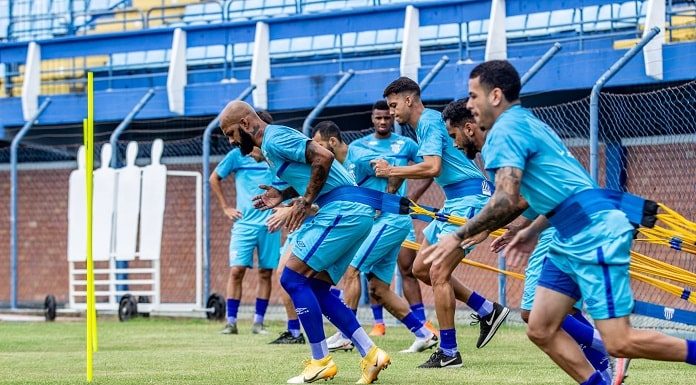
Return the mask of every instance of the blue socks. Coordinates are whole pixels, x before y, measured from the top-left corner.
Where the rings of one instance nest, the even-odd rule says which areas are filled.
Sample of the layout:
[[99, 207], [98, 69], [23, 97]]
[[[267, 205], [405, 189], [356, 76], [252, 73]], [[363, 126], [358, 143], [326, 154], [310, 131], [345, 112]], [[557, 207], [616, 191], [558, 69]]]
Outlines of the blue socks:
[[493, 303], [489, 301], [475, 292], [472, 293], [466, 303], [472, 309], [481, 317], [484, 317], [490, 314], [493, 310]]
[[430, 337], [431, 333], [424, 327], [422, 322], [415, 316], [413, 312], [409, 312], [401, 321], [416, 337], [421, 338], [425, 338]]
[[288, 319], [287, 324], [287, 328], [291, 335], [295, 338], [299, 337], [301, 331], [300, 330], [300, 323], [299, 319]]
[[241, 300], [229, 298], [226, 301], [226, 306], [227, 320], [228, 324], [232, 324], [236, 323], [239, 305]]
[[456, 355], [457, 351], [456, 330], [454, 329], [441, 329], [440, 332], [440, 348], [445, 355], [452, 357]]
[[685, 362], [692, 365], [696, 365], [696, 340], [686, 340], [687, 346], [687, 355], [686, 360]]
[[585, 356], [594, 368], [601, 372], [607, 370], [609, 363], [609, 357], [598, 333], [595, 335], [595, 330], [579, 311], [572, 315], [566, 316], [561, 326], [561, 328], [573, 338], [580, 346]]
[[371, 307], [373, 314], [374, 320], [376, 324], [382, 324], [384, 323], [383, 316], [383, 306], [381, 305], [371, 305]]
[[598, 371], [593, 373], [593, 374], [589, 379], [579, 385], [611, 385], [606, 382], [605, 381], [600, 372], [599, 373]]
[[426, 317], [424, 305], [422, 303], [418, 303], [418, 304], [411, 305], [410, 308], [413, 313], [416, 317], [416, 318], [422, 322], [426, 322]]
[[[306, 333], [312, 353], [312, 357], [318, 360], [328, 356], [328, 348], [325, 339], [321, 308], [317, 299], [312, 289], [308, 278], [291, 270], [286, 267], [283, 271], [280, 281], [282, 286], [286, 291], [290, 297]], [[340, 302], [337, 298], [329, 294], [333, 298]]]
[[[374, 344], [365, 331], [360, 326], [354, 312], [350, 309], [338, 298], [330, 292], [330, 284], [326, 282], [316, 279], [310, 279], [309, 282], [312, 291], [317, 300], [324, 315], [334, 325], [345, 335], [351, 339], [361, 355], [365, 357]], [[306, 326], [305, 330], [308, 334], [308, 329]]]
[[269, 301], [268, 299], [256, 298], [255, 314], [254, 319], [254, 323], [261, 324], [263, 324], [264, 318], [268, 305]]

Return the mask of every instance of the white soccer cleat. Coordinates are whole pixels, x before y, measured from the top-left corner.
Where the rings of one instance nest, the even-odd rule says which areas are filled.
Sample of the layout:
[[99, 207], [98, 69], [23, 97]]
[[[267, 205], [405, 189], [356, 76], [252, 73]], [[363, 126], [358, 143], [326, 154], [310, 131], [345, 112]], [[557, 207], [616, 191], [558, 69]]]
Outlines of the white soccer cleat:
[[430, 349], [434, 347], [438, 344], [438, 337], [433, 334], [430, 338], [416, 338], [412, 345], [407, 349], [399, 351], [406, 354], [411, 353], [418, 353]]
[[343, 337], [343, 336], [340, 332], [330, 337], [327, 341], [327, 345], [329, 352], [333, 352], [342, 350], [343, 351], [351, 351], [355, 348], [351, 340]]

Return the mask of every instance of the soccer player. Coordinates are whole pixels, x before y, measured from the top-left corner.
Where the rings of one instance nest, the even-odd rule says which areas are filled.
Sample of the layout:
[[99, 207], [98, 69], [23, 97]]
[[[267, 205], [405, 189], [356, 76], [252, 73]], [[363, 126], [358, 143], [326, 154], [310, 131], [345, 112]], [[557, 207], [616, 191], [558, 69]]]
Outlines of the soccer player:
[[[403, 150], [404, 146], [400, 141], [404, 140], [416, 144], [411, 139], [396, 135], [393, 131], [393, 118], [390, 113], [387, 103], [382, 99], [373, 104], [371, 119], [375, 132], [360, 139], [356, 142], [364, 147], [373, 149], [377, 151], [382, 151], [386, 154], [394, 153], [394, 149]], [[403, 294], [416, 318], [422, 322], [433, 332], [437, 332], [431, 323], [427, 321], [419, 283], [412, 271], [413, 264], [417, 251], [403, 247], [399, 251], [397, 262], [402, 279]], [[376, 323], [369, 335], [385, 335], [386, 329], [382, 316], [384, 308], [375, 300], [374, 296], [370, 296], [373, 315]], [[432, 183], [433, 179], [429, 178], [418, 186], [409, 198], [416, 203]], [[416, 242], [415, 232], [412, 226], [407, 239]], [[406, 187], [402, 187], [400, 191], [403, 196], [406, 192]]]
[[[265, 124], [246, 102], [234, 101], [227, 105], [221, 115], [221, 126], [225, 134], [245, 154], [251, 152], [254, 146], [259, 147], [274, 174], [292, 186], [282, 191], [266, 185], [265, 193], [254, 198], [255, 207], [268, 209], [276, 206], [286, 199], [293, 198], [291, 211], [285, 226], [290, 232], [299, 228], [315, 203], [320, 207], [312, 221], [300, 229], [296, 236], [295, 244], [281, 276], [281, 284], [291, 298], [309, 341], [312, 357], [300, 375], [289, 379], [287, 383], [307, 383], [335, 377], [338, 369], [328, 352], [323, 329], [322, 313], [339, 329], [350, 337], [363, 358], [360, 363], [361, 377], [357, 383], [373, 383], [379, 373], [390, 364], [390, 356], [376, 346], [359, 324], [354, 313], [330, 292], [330, 287], [340, 279], [355, 252], [371, 229], [375, 209], [356, 201], [355, 182], [346, 169], [334, 160], [334, 155], [298, 131], [289, 127]], [[350, 199], [340, 193], [347, 190], [354, 192]]]
[[[581, 347], [585, 356], [595, 369], [602, 373], [606, 381], [611, 381], [612, 376], [609, 356], [598, 332], [584, 316], [581, 311], [582, 302], [578, 301], [570, 315], [566, 317], [561, 326]], [[457, 148], [467, 152], [467, 157], [474, 158], [479, 151], [470, 144], [475, 136], [482, 136], [482, 131], [477, 125], [472, 114], [467, 108], [467, 99], [461, 99], [449, 103], [443, 111], [442, 115], [447, 127], [448, 132]], [[525, 273], [524, 288], [520, 308], [523, 321], [528, 322], [530, 312], [532, 308], [536, 288], [545, 258], [555, 231], [554, 227], [549, 227], [541, 232], [538, 242], [529, 259]], [[532, 210], [528, 210], [506, 227], [506, 232], [490, 244], [491, 251], [497, 253], [504, 249], [517, 232], [530, 225], [537, 216]]]
[[[390, 285], [395, 269], [397, 257], [402, 243], [408, 236], [412, 228], [412, 222], [409, 216], [382, 212], [375, 220], [370, 233], [354, 256], [344, 277], [346, 305], [356, 313], [361, 290], [360, 273], [366, 274], [368, 278], [370, 294], [391, 313], [398, 319], [415, 335], [416, 339], [410, 348], [401, 352], [408, 353], [421, 352], [436, 345], [438, 338], [411, 311], [407, 302], [392, 291]], [[391, 136], [391, 144], [386, 144], [390, 154], [375, 149], [376, 144], [363, 145], [360, 139], [349, 146], [342, 140], [339, 127], [331, 121], [318, 123], [314, 131], [313, 140], [331, 151], [335, 156], [353, 175], [359, 186], [383, 192], [388, 191], [388, 184], [401, 185], [400, 194], [406, 192], [401, 180], [389, 181], [385, 178], [375, 177], [371, 162], [378, 158], [387, 158], [404, 165], [408, 161], [416, 161], [417, 145], [412, 140], [395, 134]], [[353, 347], [351, 341], [337, 333], [328, 344], [330, 350], [347, 350]]]
[[[486, 204], [490, 195], [488, 183], [474, 163], [455, 148], [439, 112], [425, 108], [420, 98], [420, 87], [411, 79], [402, 76], [387, 86], [384, 92], [384, 96], [397, 122], [415, 127], [419, 146], [418, 155], [423, 158], [423, 162], [407, 166], [393, 166], [383, 161], [378, 161], [375, 166], [377, 176], [415, 179], [434, 178], [436, 183], [444, 190], [446, 198], [442, 212], [470, 218]], [[413, 271], [416, 277], [433, 288], [437, 316], [440, 328], [440, 347], [421, 368], [461, 367], [463, 363], [457, 345], [454, 320], [455, 306], [455, 297], [470, 306], [477, 314], [481, 331], [477, 344], [478, 349], [485, 346], [494, 335], [508, 314], [509, 309], [497, 303], [492, 302], [466, 287], [451, 274], [456, 266], [431, 266], [425, 263], [427, 246], [436, 243], [438, 238], [454, 231], [457, 227], [446, 222], [433, 221], [422, 231], [425, 237], [422, 247], [413, 264]], [[461, 260], [468, 251], [458, 248], [452, 251], [451, 258]]]
[[481, 149], [486, 169], [495, 177], [496, 190], [493, 197], [483, 210], [459, 229], [430, 248], [428, 261], [436, 265], [454, 265], [459, 262], [449, 257], [452, 251], [472, 242], [471, 240], [505, 225], [529, 207], [536, 213], [545, 213], [536, 218], [533, 224], [518, 232], [504, 250], [513, 265], [528, 257], [536, 245], [539, 232], [551, 222], [556, 231], [551, 242], [538, 284], [527, 330], [529, 338], [578, 383], [587, 385], [607, 383], [599, 372], [588, 363], [577, 344], [561, 329], [561, 325], [577, 300], [584, 296], [587, 311], [594, 320], [608, 351], [612, 356], [696, 363], [696, 341], [679, 339], [653, 331], [632, 329], [628, 318], [634, 305], [629, 279], [630, 250], [634, 229], [623, 212], [596, 190], [596, 185], [552, 129], [519, 104], [520, 78], [514, 67], [507, 61], [496, 60], [480, 64], [470, 73], [468, 106], [482, 132], [474, 141], [470, 150]]
[[[271, 279], [273, 271], [278, 266], [281, 232], [269, 232], [265, 223], [270, 213], [253, 208], [250, 198], [263, 192], [258, 185], [274, 184], [274, 177], [257, 148], [247, 156], [242, 155], [239, 149], [235, 148], [228, 153], [211, 174], [209, 179], [211, 187], [223, 212], [232, 222], [229, 256], [230, 271], [227, 283], [227, 324], [220, 334], [238, 334], [237, 315], [242, 293], [242, 283], [246, 270], [253, 267], [254, 250], [257, 250], [259, 281], [257, 291], [256, 306], [252, 330], [253, 334], [267, 334], [263, 323], [271, 291]], [[236, 193], [236, 203], [233, 207], [228, 203], [222, 190], [221, 181], [234, 172]]]

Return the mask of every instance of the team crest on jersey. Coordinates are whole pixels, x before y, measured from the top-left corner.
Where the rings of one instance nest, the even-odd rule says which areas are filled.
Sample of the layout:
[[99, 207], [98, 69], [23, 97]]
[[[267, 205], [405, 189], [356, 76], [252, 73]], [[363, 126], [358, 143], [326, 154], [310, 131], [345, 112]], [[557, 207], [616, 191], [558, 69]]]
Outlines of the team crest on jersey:
[[491, 196], [492, 194], [489, 182], [484, 180], [482, 183], [482, 194], [486, 196]]
[[348, 167], [348, 171], [351, 176], [355, 179], [356, 178], [355, 171], [356, 165], [351, 163]]
[[400, 152], [405, 143], [405, 141], [401, 139], [391, 143], [391, 148], [392, 152], [396, 154]]

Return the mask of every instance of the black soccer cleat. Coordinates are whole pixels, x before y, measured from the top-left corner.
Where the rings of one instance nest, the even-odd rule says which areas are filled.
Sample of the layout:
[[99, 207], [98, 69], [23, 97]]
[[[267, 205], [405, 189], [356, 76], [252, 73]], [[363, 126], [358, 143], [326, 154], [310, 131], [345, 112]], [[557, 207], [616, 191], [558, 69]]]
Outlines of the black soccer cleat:
[[305, 338], [301, 332], [298, 337], [293, 337], [289, 331], [283, 331], [278, 338], [270, 342], [269, 344], [305, 344]]
[[431, 357], [424, 363], [417, 367], [420, 368], [459, 368], [463, 366], [463, 362], [460, 353], [458, 352], [453, 356], [449, 356], [445, 354], [440, 348], [429, 356]]
[[494, 303], [493, 311], [488, 315], [484, 317], [481, 317], [476, 314], [471, 314], [475, 321], [471, 322], [471, 325], [479, 324], [480, 328], [480, 335], [476, 347], [481, 348], [485, 346], [492, 338], [496, 333], [498, 329], [509, 314], [509, 308], [503, 306], [498, 303]]

